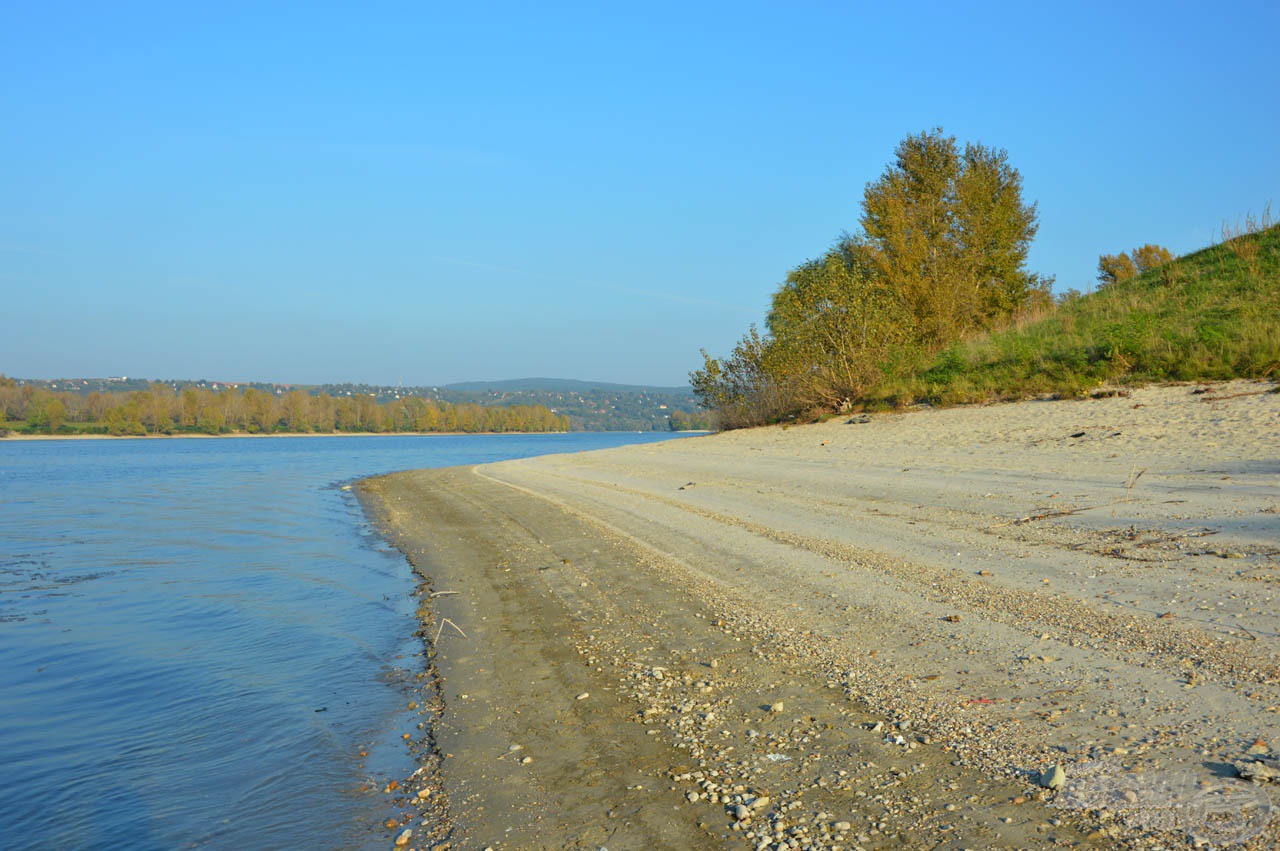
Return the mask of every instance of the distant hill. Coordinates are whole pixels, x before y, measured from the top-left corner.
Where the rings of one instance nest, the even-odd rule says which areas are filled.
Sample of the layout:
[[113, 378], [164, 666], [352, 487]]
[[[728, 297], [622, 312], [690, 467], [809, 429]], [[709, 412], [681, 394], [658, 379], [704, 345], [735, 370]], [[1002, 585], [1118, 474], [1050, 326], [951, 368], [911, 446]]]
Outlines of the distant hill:
[[636, 385], [553, 378], [522, 378], [509, 380], [460, 382], [444, 385], [445, 390], [460, 392], [517, 392], [522, 391], [585, 392], [596, 391], [629, 393], [692, 394], [692, 390], [687, 385], [678, 387], [666, 386]]
[[572, 430], [607, 431], [640, 431], [707, 427], [709, 420], [698, 407], [690, 387], [659, 387], [548, 378], [524, 378], [504, 381], [454, 383], [438, 389], [438, 398], [457, 404], [471, 402], [483, 405], [542, 405], [557, 413], [569, 416]]

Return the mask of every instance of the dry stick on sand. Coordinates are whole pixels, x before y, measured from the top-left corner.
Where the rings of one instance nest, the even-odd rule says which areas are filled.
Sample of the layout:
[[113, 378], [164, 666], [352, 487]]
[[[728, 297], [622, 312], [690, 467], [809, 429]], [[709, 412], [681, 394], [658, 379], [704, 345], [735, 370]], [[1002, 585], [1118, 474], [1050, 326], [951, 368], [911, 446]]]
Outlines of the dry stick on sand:
[[[1078, 508], [1063, 508], [1020, 517], [1000, 523], [994, 523], [986, 529], [998, 529], [1002, 526], [1020, 526], [1024, 523], [1032, 523], [1038, 520], [1047, 520], [1051, 517], [1069, 517], [1073, 514], [1078, 514], [1084, 511], [1091, 511], [1095, 508], [1109, 508], [1113, 505], [1122, 505], [1133, 502], [1133, 497], [1126, 497], [1122, 499], [1118, 499], [1113, 502], [1096, 505], [1082, 505]], [[1135, 483], [1139, 476], [1148, 471], [1144, 470], [1132, 478]], [[1128, 488], [1133, 488], [1132, 482], [1129, 483]]]
[[1202, 396], [1200, 401], [1208, 403], [1213, 402], [1244, 397], [1268, 394], [1276, 392], [1274, 389], [1245, 392], [1218, 396]]
[[[1128, 495], [1125, 499], [1114, 502], [1071, 509], [1053, 510], [1030, 515], [996, 524], [990, 528], [998, 528], [1010, 525], [1019, 525], [1045, 519], [1068, 516], [1095, 509], [1124, 504], [1131, 501], [1132, 497]], [[1131, 492], [1134, 486], [1148, 468], [1143, 468], [1142, 470], [1131, 473], [1124, 486], [1127, 492]]]
[[438, 644], [443, 628], [446, 623], [453, 627], [463, 638], [467, 638], [466, 634], [458, 625], [448, 618], [443, 618], [440, 624], [435, 638], [432, 644]]
[[1010, 525], [1017, 525], [1049, 518], [1067, 516], [1090, 510], [1107, 506], [1098, 504], [1097, 506], [1087, 506], [1074, 509], [1054, 510], [1030, 515], [996, 524], [990, 528], [998, 528]]

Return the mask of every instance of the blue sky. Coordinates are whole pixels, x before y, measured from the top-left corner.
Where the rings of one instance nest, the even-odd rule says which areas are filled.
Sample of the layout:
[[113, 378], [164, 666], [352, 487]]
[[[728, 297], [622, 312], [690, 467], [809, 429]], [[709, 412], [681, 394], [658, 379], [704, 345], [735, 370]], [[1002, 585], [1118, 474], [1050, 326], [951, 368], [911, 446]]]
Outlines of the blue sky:
[[69, 3], [0, 1], [0, 373], [29, 377], [108, 375], [294, 382], [347, 381], [418, 384], [541, 375], [655, 384], [682, 384], [703, 347], [722, 354], [764, 310], [785, 272], [856, 227], [862, 188], [881, 174], [901, 138], [938, 125], [960, 138], [1007, 149], [1041, 215], [1029, 268], [1058, 278], [1058, 288], [1091, 286], [1098, 256], [1155, 241], [1182, 253], [1211, 243], [1223, 221], [1280, 200], [1279, 3], [983, 4], [725, 3], [721, 4]]

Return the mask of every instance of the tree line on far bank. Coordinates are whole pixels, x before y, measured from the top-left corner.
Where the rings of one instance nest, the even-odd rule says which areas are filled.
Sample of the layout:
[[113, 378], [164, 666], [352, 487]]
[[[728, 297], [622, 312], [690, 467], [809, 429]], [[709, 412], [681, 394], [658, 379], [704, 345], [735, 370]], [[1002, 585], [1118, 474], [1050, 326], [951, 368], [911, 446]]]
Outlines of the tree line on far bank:
[[[1045, 315], [1055, 308], [1051, 279], [1026, 270], [1028, 250], [1038, 228], [1036, 205], [1022, 200], [1022, 177], [1003, 150], [965, 143], [936, 129], [903, 139], [883, 175], [865, 187], [857, 230], [840, 238], [827, 252], [792, 269], [773, 297], [763, 332], [753, 325], [726, 357], [713, 357], [703, 350], [703, 366], [689, 375], [700, 404], [714, 412], [720, 428], [737, 428], [849, 409], [892, 386], [908, 386], [934, 356], [953, 344]], [[1168, 250], [1148, 244], [1129, 254], [1099, 258], [1100, 282], [1123, 281], [1173, 259]]]
[[312, 395], [296, 390], [273, 395], [254, 388], [213, 390], [188, 386], [177, 393], [170, 385], [156, 382], [146, 391], [79, 394], [39, 389], [0, 377], [0, 435], [8, 428], [40, 434], [150, 435], [184, 433], [207, 434], [367, 433], [424, 432], [557, 432], [569, 430], [569, 419], [539, 405], [485, 406], [474, 404], [452, 404], [414, 396], [380, 403], [371, 395], [344, 396]]

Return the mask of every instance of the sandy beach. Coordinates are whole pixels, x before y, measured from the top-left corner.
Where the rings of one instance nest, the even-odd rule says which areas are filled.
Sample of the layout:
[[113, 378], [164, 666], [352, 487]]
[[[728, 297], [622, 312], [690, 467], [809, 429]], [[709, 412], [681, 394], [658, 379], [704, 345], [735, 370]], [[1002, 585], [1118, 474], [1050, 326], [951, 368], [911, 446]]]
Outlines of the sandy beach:
[[1150, 387], [1107, 397], [842, 417], [817, 425], [766, 428], [588, 453], [387, 476], [360, 485], [367, 509], [424, 577], [423, 628], [433, 666], [420, 685], [422, 771], [404, 780], [405, 816], [388, 831], [411, 848], [775, 848], [1189, 847], [1196, 842], [1267, 849], [1280, 843], [1280, 825], [1267, 808], [1280, 786], [1237, 779], [1241, 767], [1266, 773], [1280, 746], [1280, 398], [1266, 382]]

